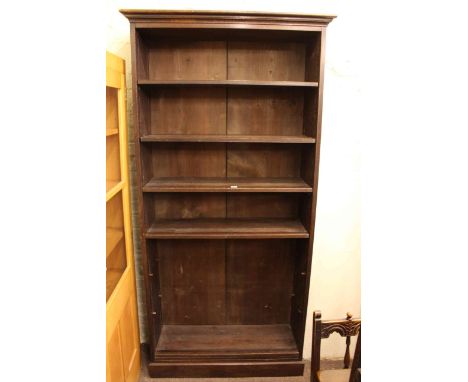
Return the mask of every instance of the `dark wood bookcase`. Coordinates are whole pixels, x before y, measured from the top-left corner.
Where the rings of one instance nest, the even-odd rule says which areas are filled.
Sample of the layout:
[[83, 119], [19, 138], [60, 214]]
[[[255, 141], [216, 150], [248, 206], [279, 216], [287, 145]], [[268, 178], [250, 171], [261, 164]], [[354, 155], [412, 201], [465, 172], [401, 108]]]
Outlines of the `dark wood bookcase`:
[[302, 356], [312, 255], [320, 146], [325, 30], [333, 16], [255, 13], [121, 10], [131, 23], [133, 87], [138, 204], [142, 233], [141, 238], [150, 340], [150, 375], [156, 377], [280, 376], [303, 374]]

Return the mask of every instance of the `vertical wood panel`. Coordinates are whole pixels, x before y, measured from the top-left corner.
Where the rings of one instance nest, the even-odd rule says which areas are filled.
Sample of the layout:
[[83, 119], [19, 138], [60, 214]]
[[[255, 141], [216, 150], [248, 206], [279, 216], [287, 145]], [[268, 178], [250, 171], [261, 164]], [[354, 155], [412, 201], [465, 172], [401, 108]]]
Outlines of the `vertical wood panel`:
[[146, 247], [146, 253], [148, 257], [148, 286], [145, 290], [145, 295], [150, 302], [150, 306], [152, 310], [151, 314], [147, 316], [148, 321], [150, 321], [155, 331], [149, 335], [155, 339], [155, 343], [159, 340], [162, 328], [162, 316], [163, 312], [161, 302], [161, 285], [159, 265], [159, 257], [157, 249], [157, 242], [153, 240], [144, 240]]
[[302, 325], [305, 318], [307, 307], [304, 305], [306, 296], [308, 292], [306, 288], [308, 276], [307, 271], [307, 267], [309, 255], [308, 248], [308, 240], [298, 240], [296, 243], [294, 267], [293, 290], [293, 297], [291, 300], [291, 315], [290, 322], [293, 334], [300, 349], [302, 349], [303, 343], [304, 330]]
[[132, 63], [132, 81], [135, 88], [136, 79], [148, 78], [149, 70], [149, 63], [148, 50], [149, 50], [144, 38], [138, 33], [136, 31], [133, 25], [131, 25]]
[[212, 325], [225, 323], [225, 242], [221, 240], [162, 240], [157, 242], [157, 248], [159, 261], [161, 286], [163, 318], [164, 324]]
[[189, 41], [165, 38], [159, 41], [156, 41], [151, 44], [148, 57], [149, 63], [149, 78], [156, 80], [221, 80], [226, 79], [226, 41]]
[[256, 144], [228, 144], [227, 157], [227, 176], [231, 177], [300, 177], [300, 172], [301, 154], [296, 147], [290, 145]]
[[221, 87], [169, 87], [163, 88], [152, 89], [150, 100], [151, 124], [151, 134], [224, 134], [226, 130], [226, 89]]
[[152, 145], [153, 149], [152, 156], [154, 177], [226, 177], [226, 144], [222, 143], [218, 143], [198, 144], [194, 145], [189, 143], [169, 143], [165, 144], [157, 144]]
[[320, 75], [321, 69], [320, 65], [321, 55], [321, 33], [314, 33], [310, 35], [306, 47], [305, 78], [306, 81], [321, 81]]
[[124, 364], [121, 351], [121, 346], [120, 333], [117, 327], [117, 329], [108, 341], [107, 346], [107, 354], [109, 370], [108, 374], [111, 379], [106, 382], [125, 382], [125, 377]]
[[303, 114], [304, 90], [299, 88], [247, 88], [240, 87], [236, 88], [230, 88], [228, 91], [227, 117], [228, 115], [227, 124], [228, 134], [277, 135], [301, 135], [303, 130]]
[[154, 195], [155, 219], [183, 219], [206, 218], [222, 218], [226, 216], [226, 198], [224, 194], [220, 193], [209, 194], [197, 193], [187, 193], [165, 194], [163, 193]]
[[137, 317], [135, 309], [135, 298], [133, 294], [129, 299], [123, 311], [120, 322], [119, 327], [121, 340], [124, 369], [126, 380], [135, 373], [135, 368], [139, 369], [140, 366], [139, 361], [139, 339], [137, 335], [138, 331], [137, 325], [138, 325]]
[[227, 305], [227, 323], [232, 324], [272, 324], [289, 323], [290, 315], [290, 303], [292, 288], [293, 266], [294, 261], [293, 246], [294, 242], [290, 240], [228, 240], [227, 245], [226, 263]]
[[227, 216], [235, 218], [297, 218], [299, 207], [299, 200], [298, 195], [290, 194], [247, 193], [245, 194], [227, 194]]
[[278, 81], [304, 81], [305, 59], [305, 44], [302, 43], [269, 41], [268, 42], [256, 41], [231, 41], [228, 45], [228, 79]]
[[159, 336], [161, 323], [159, 313], [156, 317], [151, 313], [159, 306], [153, 306], [151, 296], [150, 266], [147, 251], [147, 243], [142, 234], [146, 228], [145, 213], [145, 206], [142, 191], [142, 187], [143, 175], [148, 176], [148, 170], [153, 168], [149, 166], [142, 169], [143, 154], [148, 154], [148, 150], [141, 152], [140, 136], [148, 133], [147, 126], [142, 125], [141, 119], [145, 110], [149, 110], [149, 102], [141, 100], [145, 95], [139, 88], [137, 84], [139, 78], [147, 78], [148, 74], [148, 69], [147, 50], [142, 38], [133, 23], [130, 24], [130, 33], [132, 64], [132, 77], [133, 113], [134, 130], [133, 137], [136, 175], [135, 179], [136, 187], [137, 214], [139, 219], [141, 254], [141, 261], [142, 265], [145, 290], [145, 306], [149, 348], [150, 352], [150, 358], [154, 357], [154, 348]]
[[[313, 185], [313, 192], [310, 211], [310, 222], [307, 226], [310, 234], [306, 249], [303, 255], [305, 259], [304, 271], [306, 275], [303, 288], [301, 290], [302, 300], [297, 302], [298, 306], [303, 308], [299, 308], [297, 320], [292, 321], [293, 329], [302, 356], [306, 322], [309, 293], [310, 279], [312, 263], [317, 201], [320, 153], [322, 115], [323, 89], [325, 54], [325, 28], [323, 28], [317, 41], [319, 48], [316, 52], [314, 58], [308, 61], [310, 66], [319, 66], [319, 86], [315, 105], [312, 107], [316, 111], [316, 115], [308, 121], [313, 123], [309, 128], [311, 128], [312, 134], [316, 139], [316, 143], [313, 150]], [[317, 69], [311, 68], [312, 72]], [[320, 59], [318, 64], [318, 56]]]

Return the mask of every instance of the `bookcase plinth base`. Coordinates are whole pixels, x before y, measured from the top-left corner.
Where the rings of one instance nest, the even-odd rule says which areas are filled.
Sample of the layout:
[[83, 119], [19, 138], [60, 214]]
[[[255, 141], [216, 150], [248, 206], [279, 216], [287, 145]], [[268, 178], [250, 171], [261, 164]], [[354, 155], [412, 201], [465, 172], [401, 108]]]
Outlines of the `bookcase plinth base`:
[[153, 362], [148, 364], [149, 375], [153, 378], [186, 378], [190, 377], [195, 378], [208, 378], [212, 377], [216, 378], [229, 377], [259, 377], [298, 376], [303, 375], [304, 369], [304, 361], [295, 361], [293, 362], [253, 362], [231, 363], [161, 363]]

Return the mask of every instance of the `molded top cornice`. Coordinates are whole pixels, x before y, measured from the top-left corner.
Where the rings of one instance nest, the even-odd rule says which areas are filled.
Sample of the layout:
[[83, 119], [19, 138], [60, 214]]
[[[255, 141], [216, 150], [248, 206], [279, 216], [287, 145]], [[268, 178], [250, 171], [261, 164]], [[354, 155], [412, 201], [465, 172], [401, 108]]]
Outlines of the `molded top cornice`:
[[137, 9], [123, 9], [119, 11], [128, 18], [132, 22], [154, 22], [175, 23], [188, 22], [186, 23], [226, 24], [226, 27], [235, 27], [235, 23], [262, 24], [281, 24], [295, 26], [326, 26], [337, 16], [333, 15], [324, 15], [291, 13], [282, 13], [235, 11], [214, 11], [192, 10], [159, 10]]

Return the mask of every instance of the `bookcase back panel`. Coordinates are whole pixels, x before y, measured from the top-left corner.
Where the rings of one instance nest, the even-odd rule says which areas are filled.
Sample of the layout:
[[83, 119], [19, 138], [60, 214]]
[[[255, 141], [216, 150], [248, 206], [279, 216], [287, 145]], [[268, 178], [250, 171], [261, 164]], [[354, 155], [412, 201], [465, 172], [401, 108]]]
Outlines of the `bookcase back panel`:
[[309, 136], [315, 135], [312, 129], [317, 98], [317, 89], [253, 87], [223, 87], [180, 86], [176, 87], [157, 87], [140, 92], [140, 118], [143, 134], [199, 134], [260, 135], [299, 136], [305, 134]]
[[153, 145], [152, 158], [152, 168], [155, 177], [226, 177], [226, 144], [222, 143], [199, 143], [195, 144], [187, 143], [163, 143]]
[[162, 324], [177, 324], [206, 325], [225, 324], [225, 242], [221, 240], [162, 240], [157, 242], [157, 255], [159, 259], [160, 285], [162, 304]]
[[[146, 179], [153, 177], [159, 178], [170, 177], [186, 177], [197, 178], [202, 177], [223, 178], [227, 177], [240, 178], [297, 178], [308, 173], [300, 168], [310, 167], [306, 164], [311, 151], [304, 147], [302, 151], [295, 146], [287, 144], [255, 144], [233, 143], [155, 143], [144, 147], [145, 163], [143, 167]], [[146, 148], [151, 146], [151, 150]]]
[[287, 324], [290, 320], [295, 260], [295, 240], [159, 240], [156, 245], [156, 255], [159, 259], [160, 285], [162, 309], [162, 324], [184, 325], [249, 324], [253, 325], [270, 324]]
[[301, 219], [300, 211], [307, 206], [306, 202], [311, 198], [292, 193], [288, 194], [283, 193], [170, 193], [145, 194], [145, 203], [148, 207], [147, 225], [162, 219], [192, 219], [215, 218], [266, 218]]
[[150, 111], [151, 115], [150, 130], [151, 134], [226, 134], [226, 89], [214, 87], [163, 87], [152, 89], [150, 96]]
[[280, 145], [268, 144], [228, 144], [227, 159], [227, 177], [257, 177], [261, 178], [268, 177], [300, 177], [301, 153], [295, 146], [284, 144]]
[[202, 41], [242, 41], [251, 42], [255, 41], [262, 42], [282, 42], [286, 43], [297, 42], [307, 43], [315, 36], [319, 36], [320, 32], [315, 31], [295, 30], [281, 30], [257, 28], [250, 28], [246, 25], [245, 27], [236, 29], [222, 28], [192, 28], [188, 27], [178, 28], [137, 28], [138, 35], [142, 40], [146, 49], [151, 48], [152, 44], [162, 41], [176, 40], [187, 41], [195, 40]]
[[282, 194], [257, 193], [253, 194], [227, 194], [227, 217], [236, 218], [250, 218], [254, 217], [263, 218], [298, 218], [299, 204], [299, 199], [298, 195], [292, 194]]
[[252, 325], [289, 323], [290, 317], [290, 304], [293, 281], [294, 257], [294, 240], [228, 240], [226, 247], [226, 318], [228, 324], [252, 324]]
[[228, 88], [227, 123], [227, 134], [274, 135], [302, 135], [303, 125], [304, 90], [291, 88]]
[[252, 30], [188, 29], [163, 29], [155, 30], [147, 29], [139, 31], [140, 79], [167, 80], [221, 80], [225, 79], [240, 80], [279, 81], [317, 81], [319, 74], [317, 70], [320, 54], [320, 33], [292, 31], [284, 32], [269, 30]]
[[202, 193], [177, 193], [173, 194], [169, 193], [162, 193], [154, 196], [154, 213], [155, 219], [184, 219], [207, 218], [222, 218], [226, 217], [226, 196], [221, 193], [204, 194]]
[[304, 81], [305, 77], [305, 53], [306, 47], [304, 43], [294, 43], [270, 41], [228, 41], [228, 79], [276, 81]]
[[226, 79], [226, 41], [206, 41], [167, 39], [150, 44], [148, 50], [149, 78], [153, 79], [170, 80], [221, 80]]

